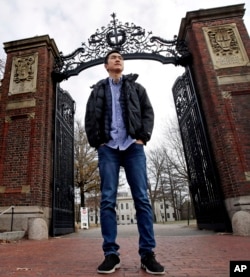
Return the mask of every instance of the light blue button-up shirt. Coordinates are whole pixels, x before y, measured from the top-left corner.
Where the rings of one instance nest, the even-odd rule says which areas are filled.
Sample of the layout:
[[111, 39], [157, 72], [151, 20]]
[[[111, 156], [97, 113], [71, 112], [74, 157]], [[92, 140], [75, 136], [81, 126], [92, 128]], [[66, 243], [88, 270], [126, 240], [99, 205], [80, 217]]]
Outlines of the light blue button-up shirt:
[[127, 134], [127, 132], [125, 124], [123, 119], [121, 106], [120, 103], [121, 90], [122, 82], [122, 77], [121, 77], [118, 83], [114, 83], [113, 79], [109, 77], [109, 82], [111, 90], [112, 98], [112, 112], [111, 133], [111, 138], [112, 138], [106, 145], [112, 148], [121, 150], [125, 150], [136, 140], [131, 138], [131, 136]]

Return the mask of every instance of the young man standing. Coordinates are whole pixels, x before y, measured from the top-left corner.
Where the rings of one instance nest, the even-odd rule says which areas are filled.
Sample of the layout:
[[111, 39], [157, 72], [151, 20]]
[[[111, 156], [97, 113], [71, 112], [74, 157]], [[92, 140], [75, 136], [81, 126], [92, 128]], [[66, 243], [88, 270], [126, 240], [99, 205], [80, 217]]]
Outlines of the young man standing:
[[116, 212], [115, 210], [120, 166], [124, 167], [127, 180], [130, 187], [135, 205], [139, 235], [139, 252], [141, 259], [141, 268], [152, 274], [164, 274], [164, 267], [157, 262], [153, 250], [156, 245], [154, 235], [152, 210], [147, 193], [147, 186], [146, 159], [144, 151], [144, 145], [150, 140], [154, 122], [154, 112], [145, 89], [139, 84], [135, 82], [139, 75], [122, 75], [124, 67], [124, 61], [120, 52], [116, 50], [112, 50], [106, 55], [104, 65], [110, 77], [100, 81], [94, 86], [86, 106], [85, 127], [89, 143], [93, 147], [98, 150], [99, 171], [101, 179], [101, 197], [100, 214], [101, 228], [103, 239], [103, 249], [105, 258], [102, 264], [97, 269], [98, 273], [111, 273], [120, 267], [119, 246], [116, 242], [117, 230]]

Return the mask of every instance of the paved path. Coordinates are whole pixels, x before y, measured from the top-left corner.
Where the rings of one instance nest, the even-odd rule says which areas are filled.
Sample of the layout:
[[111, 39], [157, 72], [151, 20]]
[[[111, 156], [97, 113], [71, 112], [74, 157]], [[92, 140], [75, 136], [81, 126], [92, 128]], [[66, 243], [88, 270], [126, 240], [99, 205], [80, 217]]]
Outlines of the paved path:
[[[43, 241], [38, 241], [22, 240], [18, 242], [4, 243], [0, 243], [0, 276], [31, 277], [41, 276], [44, 277], [60, 277], [95, 276], [103, 276], [96, 273], [96, 268], [103, 261], [103, 256], [101, 248], [102, 240], [100, 234], [100, 228], [92, 228], [88, 230], [81, 230], [77, 233], [72, 234]], [[166, 272], [165, 276], [178, 277], [229, 277], [229, 260], [250, 260], [250, 237], [241, 237], [228, 234], [218, 234], [208, 231], [199, 231], [193, 226], [187, 226], [187, 224], [169, 224], [167, 225], [155, 225], [155, 230], [157, 245], [156, 251], [157, 259], [166, 267]], [[107, 276], [122, 277], [152, 276], [140, 269], [140, 260], [137, 253], [138, 249], [138, 238], [136, 225], [121, 225], [118, 229], [118, 242], [121, 247], [120, 251], [121, 255], [121, 268], [114, 273]]]

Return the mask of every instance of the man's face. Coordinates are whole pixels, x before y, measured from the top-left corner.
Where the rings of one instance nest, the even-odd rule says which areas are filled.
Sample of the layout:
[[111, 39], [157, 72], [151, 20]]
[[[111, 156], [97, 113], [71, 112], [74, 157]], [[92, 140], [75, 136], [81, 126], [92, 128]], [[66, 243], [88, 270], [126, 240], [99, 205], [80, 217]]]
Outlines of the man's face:
[[108, 58], [107, 63], [106, 65], [105, 63], [105, 67], [108, 72], [115, 73], [121, 73], [123, 71], [124, 67], [124, 61], [122, 56], [118, 53], [111, 53]]

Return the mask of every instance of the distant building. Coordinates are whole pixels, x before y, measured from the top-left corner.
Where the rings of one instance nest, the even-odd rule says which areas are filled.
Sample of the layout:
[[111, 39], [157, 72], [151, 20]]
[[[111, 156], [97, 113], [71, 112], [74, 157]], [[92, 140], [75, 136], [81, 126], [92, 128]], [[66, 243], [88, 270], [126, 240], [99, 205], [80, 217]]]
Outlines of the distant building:
[[[136, 211], [134, 205], [134, 203], [130, 190], [126, 191], [122, 191], [118, 192], [117, 199], [116, 209], [117, 217], [117, 224], [132, 224], [137, 223], [136, 215]], [[175, 221], [174, 210], [172, 206], [171, 207], [170, 202], [165, 203], [165, 206], [163, 202], [164, 201], [156, 201], [155, 204], [155, 214], [156, 222], [160, 223], [161, 222], [171, 221]], [[97, 211], [97, 216], [96, 213], [95, 208], [93, 207], [88, 206], [89, 208], [89, 221], [90, 225], [99, 224], [100, 224], [100, 211], [98, 207]], [[166, 209], [166, 211], [163, 210]]]

